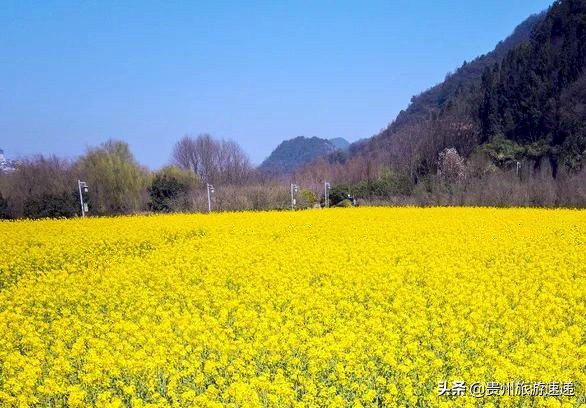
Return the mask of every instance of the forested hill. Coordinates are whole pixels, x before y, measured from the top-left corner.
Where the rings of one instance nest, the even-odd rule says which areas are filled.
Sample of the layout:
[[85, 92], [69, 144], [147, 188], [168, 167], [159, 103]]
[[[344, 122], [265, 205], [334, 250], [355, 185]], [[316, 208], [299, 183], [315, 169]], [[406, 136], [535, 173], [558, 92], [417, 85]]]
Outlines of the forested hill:
[[564, 0], [555, 2], [544, 20], [534, 28], [530, 42], [511, 50], [501, 63], [485, 70], [480, 91], [481, 98], [478, 116], [482, 132], [481, 143], [489, 143], [502, 154], [521, 155], [536, 159], [548, 156], [555, 168], [558, 164], [574, 170], [582, 167], [586, 153], [586, 0]]
[[[546, 15], [545, 11], [538, 14], [532, 15], [516, 27], [511, 35], [504, 40], [498, 43], [494, 50], [477, 58], [470, 62], [466, 62], [453, 73], [448, 74], [443, 82], [434, 86], [418, 95], [413, 96], [408, 107], [400, 112], [392, 123], [378, 135], [374, 137], [377, 147], [382, 139], [389, 138], [395, 133], [410, 125], [426, 120], [439, 113], [445, 106], [450, 99], [463, 89], [479, 85], [484, 70], [503, 60], [509, 51], [522, 44], [529, 42], [531, 33], [535, 26], [543, 21]], [[359, 152], [365, 150], [372, 150], [373, 146], [369, 143], [369, 139], [363, 139], [350, 147], [350, 151]]]
[[500, 165], [521, 160], [533, 161], [537, 166], [545, 158], [552, 164], [554, 178], [560, 164], [573, 171], [581, 168], [586, 156], [586, 13], [586, 0], [558, 0], [545, 12], [531, 17], [521, 24], [509, 38], [499, 44], [494, 51], [464, 65], [442, 83], [413, 98], [410, 106], [386, 129], [376, 136], [351, 149], [353, 156], [357, 154], [408, 169], [411, 174], [425, 175], [436, 170], [438, 154], [444, 148], [453, 147], [466, 157], [478, 151], [479, 147]]
[[531, 16], [515, 28], [514, 32], [508, 37], [497, 45], [494, 50], [477, 58], [470, 62], [466, 62], [452, 74], [448, 74], [443, 82], [412, 98], [410, 105], [406, 110], [400, 112], [396, 119], [390, 126], [391, 131], [396, 130], [403, 125], [415, 121], [428, 118], [433, 113], [441, 109], [448, 100], [457, 93], [459, 89], [480, 81], [485, 68], [500, 62], [506, 56], [508, 52], [521, 44], [529, 41], [533, 28], [545, 18], [546, 12]]
[[302, 136], [284, 141], [264, 160], [259, 169], [264, 173], [276, 175], [281, 174], [289, 174], [299, 167], [312, 161], [320, 157], [324, 157], [337, 151], [344, 151], [348, 148], [349, 144], [344, 138], [325, 139], [314, 137], [309, 138]]

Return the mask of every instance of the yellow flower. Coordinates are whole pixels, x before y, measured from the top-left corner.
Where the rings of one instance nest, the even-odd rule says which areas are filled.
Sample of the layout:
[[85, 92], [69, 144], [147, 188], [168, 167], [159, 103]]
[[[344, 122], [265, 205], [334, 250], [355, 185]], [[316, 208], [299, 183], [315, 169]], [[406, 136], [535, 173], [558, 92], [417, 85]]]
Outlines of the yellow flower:
[[532, 405], [575, 406], [585, 393], [586, 329], [586, 212], [574, 210], [446, 208], [352, 208], [301, 212], [250, 212], [201, 215], [172, 215], [32, 221], [0, 222], [0, 406], [29, 406], [58, 403], [70, 406], [137, 407], [194, 406], [198, 407], [321, 406], [477, 406], [479, 401], [469, 395], [457, 397], [438, 394], [438, 384], [487, 382], [572, 383], [576, 396], [530, 398], [509, 396], [484, 398], [484, 406], [515, 407]]
[[67, 400], [68, 404], [72, 407], [80, 407], [85, 405], [85, 400], [87, 393], [79, 386], [68, 386], [68, 392], [69, 394]]

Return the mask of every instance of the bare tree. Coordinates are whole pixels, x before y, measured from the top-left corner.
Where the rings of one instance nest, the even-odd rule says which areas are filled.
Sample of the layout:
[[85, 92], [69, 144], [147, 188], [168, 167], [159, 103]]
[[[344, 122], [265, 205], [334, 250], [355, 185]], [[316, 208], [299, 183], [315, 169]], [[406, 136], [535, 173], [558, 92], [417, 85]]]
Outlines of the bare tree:
[[54, 156], [46, 156], [38, 155], [20, 161], [14, 173], [2, 175], [2, 182], [0, 186], [3, 196], [9, 199], [11, 217], [18, 218], [24, 216], [34, 218], [52, 216], [73, 216], [76, 210], [75, 191], [75, 175], [72, 174], [72, 163]]
[[184, 169], [191, 169], [194, 173], [199, 174], [199, 155], [197, 151], [196, 144], [194, 139], [188, 136], [184, 136], [182, 139], [175, 144], [172, 155], [172, 161], [178, 166]]
[[219, 147], [217, 142], [208, 134], [200, 134], [195, 138], [188, 136], [184, 136], [175, 146], [173, 152], [173, 162], [178, 166], [185, 169], [190, 169], [196, 174], [205, 182], [209, 182], [213, 179], [215, 156], [218, 156]]
[[239, 185], [244, 183], [251, 177], [253, 170], [247, 155], [236, 142], [223, 140], [217, 141], [207, 134], [201, 134], [195, 138], [186, 136], [176, 143], [173, 152], [173, 162], [178, 166], [183, 168], [192, 170], [204, 182]]
[[225, 141], [223, 140], [220, 145], [218, 165], [221, 176], [223, 182], [229, 184], [242, 184], [250, 179], [252, 172], [252, 167], [249, 158], [237, 143], [233, 141]]

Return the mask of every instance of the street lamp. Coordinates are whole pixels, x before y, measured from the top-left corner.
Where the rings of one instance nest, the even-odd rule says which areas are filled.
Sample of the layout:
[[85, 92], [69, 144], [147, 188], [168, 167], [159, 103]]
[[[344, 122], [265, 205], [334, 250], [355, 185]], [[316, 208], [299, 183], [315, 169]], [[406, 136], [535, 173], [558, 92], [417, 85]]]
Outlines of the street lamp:
[[296, 184], [291, 183], [291, 208], [293, 211], [296, 204], [296, 200], [294, 194], [298, 192], [299, 188], [300, 187]]
[[331, 188], [331, 185], [328, 181], [324, 182], [324, 204], [326, 208], [329, 207], [329, 196], [328, 192]]
[[83, 197], [83, 193], [88, 193], [89, 190], [87, 182], [79, 180], [78, 181], [78, 187], [80, 200], [81, 212], [82, 217], [85, 217], [85, 214], [89, 211], [88, 204], [84, 201]]
[[207, 183], [207, 189], [208, 207], [208, 212], [211, 212], [211, 194], [215, 192], [214, 186], [211, 184]]

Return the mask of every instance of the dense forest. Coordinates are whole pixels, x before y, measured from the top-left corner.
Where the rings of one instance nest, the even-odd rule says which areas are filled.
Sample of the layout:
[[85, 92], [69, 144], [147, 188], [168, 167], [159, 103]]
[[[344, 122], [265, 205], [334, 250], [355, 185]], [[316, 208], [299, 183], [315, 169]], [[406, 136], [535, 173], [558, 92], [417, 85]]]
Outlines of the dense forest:
[[537, 160], [547, 157], [552, 161], [554, 173], [559, 164], [571, 169], [581, 169], [586, 146], [586, 77], [584, 70], [586, 63], [586, 0], [560, 1], [553, 6], [543, 22], [536, 27], [529, 42], [510, 51], [502, 62], [485, 70], [480, 91], [481, 99], [478, 115], [482, 130], [482, 143], [497, 143], [503, 139], [512, 142], [517, 155]]

